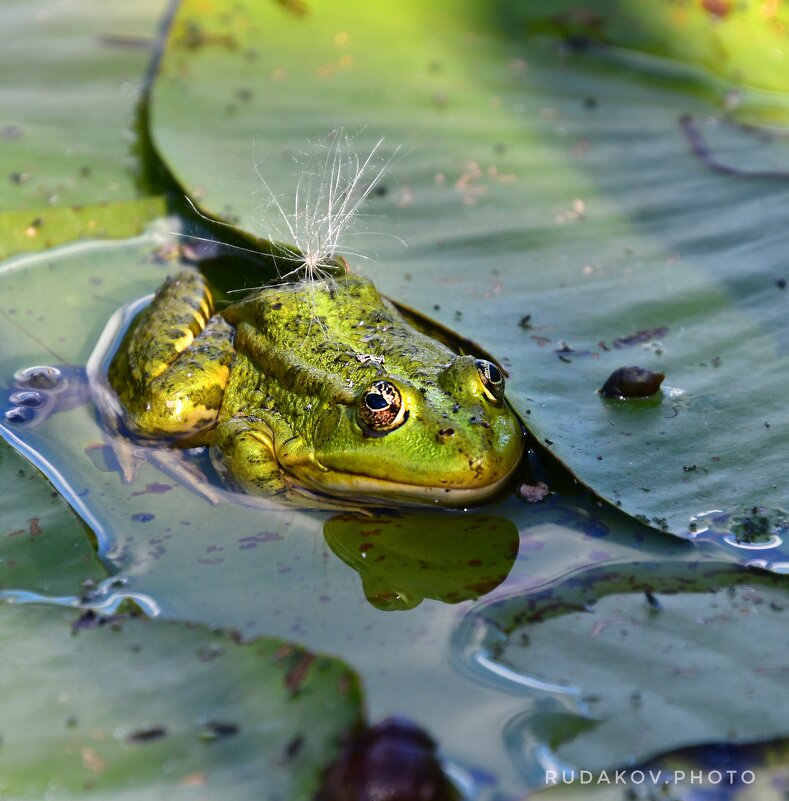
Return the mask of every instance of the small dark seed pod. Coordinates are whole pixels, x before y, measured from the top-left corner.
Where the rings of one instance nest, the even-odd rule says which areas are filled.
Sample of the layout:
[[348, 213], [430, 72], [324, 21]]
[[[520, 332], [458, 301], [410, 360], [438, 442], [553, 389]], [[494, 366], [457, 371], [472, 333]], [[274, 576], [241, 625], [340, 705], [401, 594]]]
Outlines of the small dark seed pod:
[[639, 366], [629, 366], [619, 368], [610, 375], [599, 391], [604, 397], [621, 399], [649, 397], [655, 394], [660, 388], [665, 376], [663, 372], [655, 372]]

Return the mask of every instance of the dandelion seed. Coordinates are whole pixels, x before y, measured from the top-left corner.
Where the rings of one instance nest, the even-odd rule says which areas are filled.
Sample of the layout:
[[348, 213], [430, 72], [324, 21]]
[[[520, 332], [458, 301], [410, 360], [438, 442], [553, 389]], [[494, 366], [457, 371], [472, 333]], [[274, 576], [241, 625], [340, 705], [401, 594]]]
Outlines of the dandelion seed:
[[383, 139], [379, 140], [363, 160], [355, 151], [351, 139], [342, 128], [334, 130], [320, 146], [327, 153], [321, 166], [313, 160], [301, 161], [292, 212], [287, 211], [266, 180], [259, 165], [255, 164], [255, 171], [269, 197], [266, 206], [266, 218], [269, 223], [269, 240], [289, 240], [295, 247], [293, 266], [279, 277], [285, 280], [295, 277], [311, 282], [330, 279], [336, 271], [339, 257], [353, 257], [367, 259], [365, 255], [349, 247], [349, 237], [361, 233], [355, 229], [362, 204], [376, 188], [399, 152], [398, 147], [389, 158], [381, 159]]
[[[359, 231], [357, 225], [363, 203], [376, 189], [380, 190], [380, 182], [400, 152], [398, 146], [388, 158], [382, 155], [383, 139], [378, 140], [364, 159], [354, 150], [352, 139], [341, 127], [330, 133], [317, 147], [326, 153], [322, 160], [308, 156], [297, 161], [300, 170], [293, 202], [293, 210], [289, 211], [266, 180], [259, 162], [254, 163], [254, 171], [267, 195], [262, 208], [263, 221], [267, 228], [267, 238], [273, 245], [271, 254], [280, 282], [302, 281], [314, 286], [318, 282], [331, 282], [338, 271], [343, 269], [343, 256], [366, 260], [368, 256], [349, 246], [352, 237], [375, 234], [368, 231]], [[244, 233], [238, 226], [212, 219], [201, 213], [190, 198], [185, 197], [195, 214], [207, 222]], [[225, 246], [260, 256], [257, 249], [219, 242]], [[176, 234], [184, 238], [211, 243], [218, 241], [207, 237], [185, 234]], [[392, 236], [405, 246], [405, 242], [393, 234], [382, 234]], [[255, 287], [237, 290], [247, 292]]]

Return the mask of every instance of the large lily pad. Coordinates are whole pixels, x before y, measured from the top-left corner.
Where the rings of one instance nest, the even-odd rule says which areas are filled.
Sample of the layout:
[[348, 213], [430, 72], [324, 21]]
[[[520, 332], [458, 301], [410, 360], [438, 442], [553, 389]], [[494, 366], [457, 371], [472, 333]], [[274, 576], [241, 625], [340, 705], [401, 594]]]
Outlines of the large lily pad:
[[645, 4], [624, 0], [603, 0], [592, 7], [576, 0], [555, 0], [525, 5], [506, 1], [501, 3], [506, 21], [523, 34], [545, 33], [560, 36], [579, 46], [605, 43], [679, 60], [691, 69], [695, 67], [723, 77], [733, 85], [777, 92], [787, 92], [787, 81], [785, 67], [789, 13], [779, 2], [765, 3], [749, 1], [735, 3], [728, 0], [703, 0], [681, 4], [666, 0]]
[[509, 747], [525, 769], [537, 778], [556, 765], [598, 771], [641, 763], [655, 754], [678, 747], [725, 741], [742, 743], [787, 736], [789, 729], [781, 704], [785, 657], [784, 624], [787, 596], [781, 579], [720, 565], [659, 565], [645, 563], [618, 570], [595, 569], [541, 591], [479, 604], [464, 621], [453, 642], [461, 665], [505, 690], [533, 699], [519, 719], [511, 721], [506, 734]]
[[[789, 163], [786, 139], [765, 143], [754, 131], [731, 125], [706, 98], [666, 64], [652, 75], [585, 52], [574, 52], [546, 39], [528, 39], [504, 5], [485, 6], [458, 0], [450, 7], [403, 1], [395, 14], [371, 14], [363, 2], [321, 3], [301, 16], [277, 4], [238, 3], [232, 16], [186, 1], [176, 14], [154, 90], [151, 115], [153, 142], [184, 188], [211, 212], [230, 216], [244, 229], [264, 235], [278, 232], [272, 195], [290, 211], [298, 180], [294, 149], [324, 157], [315, 142], [338, 124], [360, 132], [355, 144], [364, 156], [383, 135], [386, 158], [403, 146], [379, 193], [364, 205], [374, 232], [404, 237], [407, 251], [391, 238], [375, 239], [381, 266], [369, 268], [382, 290], [454, 327], [498, 356], [510, 369], [509, 395], [539, 441], [597, 493], [651, 524], [688, 536], [711, 526], [704, 514], [716, 509], [714, 527], [738, 543], [752, 544], [737, 533], [753, 514], [767, 519], [762, 544], [784, 533], [786, 412], [785, 223], [789, 183], [774, 178], [772, 165]], [[595, 392], [614, 369], [633, 363], [667, 374], [662, 393], [650, 400], [608, 401]], [[200, 126], [187, 125], [199, 108]]]
[[230, 799], [312, 799], [320, 785], [320, 774], [338, 754], [342, 742], [360, 722], [360, 691], [354, 676], [339, 660], [318, 656], [275, 639], [261, 639], [242, 647], [229, 636], [197, 626], [129, 619], [79, 618], [75, 613], [51, 608], [0, 606], [0, 635], [4, 656], [0, 685], [2, 748], [0, 752], [0, 794], [18, 800], [48, 798], [59, 801], [95, 795], [104, 799], [174, 799], [218, 796]]
[[77, 239], [88, 238], [130, 237], [136, 234], [153, 219], [166, 213], [166, 204], [161, 196], [76, 207], [62, 206], [0, 212], [0, 258], [4, 259], [16, 253], [48, 249]]
[[4, 442], [0, 442], [0, 484], [4, 489], [5, 497], [0, 509], [0, 597], [14, 594], [15, 589], [46, 596], [74, 596], [84, 589], [86, 582], [95, 583], [106, 577], [106, 572], [97, 559], [86, 528], [38, 471]]
[[147, 191], [141, 166], [134, 153], [136, 109], [166, 3], [161, 0], [141, 0], [132, 4], [108, 4], [95, 0], [78, 0], [63, 5], [45, 0], [12, 0], [4, 3], [0, 47], [0, 105], [4, 110], [0, 131], [0, 210], [37, 209], [50, 205], [96, 203], [133, 198]]

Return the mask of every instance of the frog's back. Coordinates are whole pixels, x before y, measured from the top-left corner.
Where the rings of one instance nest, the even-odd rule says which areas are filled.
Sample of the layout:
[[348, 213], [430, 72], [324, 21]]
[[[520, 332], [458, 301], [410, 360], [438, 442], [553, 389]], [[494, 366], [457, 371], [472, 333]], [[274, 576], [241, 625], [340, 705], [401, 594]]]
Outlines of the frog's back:
[[389, 301], [381, 297], [370, 280], [356, 276], [346, 276], [333, 281], [289, 284], [267, 288], [225, 310], [224, 316], [232, 325], [249, 324], [272, 348], [293, 354], [302, 364], [345, 378], [349, 386], [368, 380], [383, 368], [388, 373], [431, 382], [454, 355], [446, 346], [418, 331], [408, 324]]

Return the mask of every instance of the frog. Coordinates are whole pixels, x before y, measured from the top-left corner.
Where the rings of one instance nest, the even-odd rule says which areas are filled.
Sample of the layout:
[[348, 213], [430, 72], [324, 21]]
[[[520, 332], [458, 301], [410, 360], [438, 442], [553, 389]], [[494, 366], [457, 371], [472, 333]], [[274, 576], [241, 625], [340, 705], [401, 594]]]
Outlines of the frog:
[[524, 428], [505, 396], [505, 370], [492, 360], [458, 352], [416, 326], [364, 276], [345, 271], [310, 281], [290, 281], [263, 286], [218, 311], [208, 283], [199, 271], [182, 271], [167, 278], [148, 305], [130, 325], [108, 367], [108, 381], [119, 402], [121, 425], [131, 437], [167, 441], [178, 447], [208, 446], [213, 467], [232, 490], [290, 500], [303, 496], [376, 502], [386, 505], [437, 505], [462, 508], [484, 502], [500, 494], [514, 476], [525, 450]]

